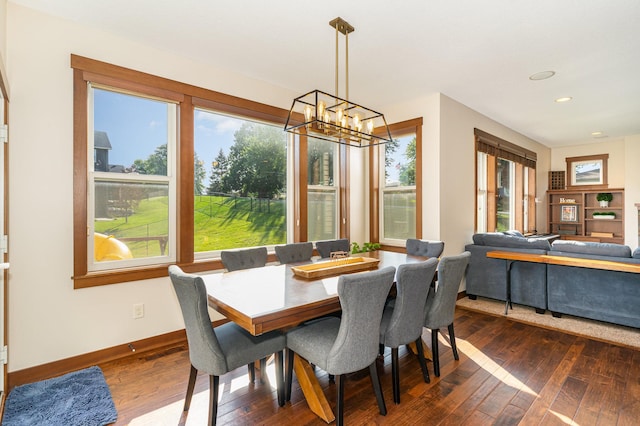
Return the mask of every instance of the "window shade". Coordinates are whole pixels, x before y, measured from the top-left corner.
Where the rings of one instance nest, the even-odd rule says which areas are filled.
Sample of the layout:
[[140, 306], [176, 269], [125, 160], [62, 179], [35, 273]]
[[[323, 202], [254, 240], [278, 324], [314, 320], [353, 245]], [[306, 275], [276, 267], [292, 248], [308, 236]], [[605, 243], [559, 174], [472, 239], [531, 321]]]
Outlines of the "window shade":
[[474, 129], [474, 132], [476, 140], [476, 150], [484, 153], [508, 160], [518, 163], [535, 170], [537, 157], [536, 153], [504, 140], [478, 129]]

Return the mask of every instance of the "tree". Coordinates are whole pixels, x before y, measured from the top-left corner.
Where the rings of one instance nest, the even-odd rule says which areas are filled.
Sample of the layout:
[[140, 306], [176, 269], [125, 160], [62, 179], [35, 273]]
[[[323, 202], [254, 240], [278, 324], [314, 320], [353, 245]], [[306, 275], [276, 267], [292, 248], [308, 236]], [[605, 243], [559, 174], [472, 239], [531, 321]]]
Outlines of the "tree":
[[[134, 213], [138, 206], [140, 201], [149, 195], [142, 186], [135, 184], [123, 184], [118, 186], [118, 195], [110, 195], [110, 200], [117, 200], [118, 208], [128, 221], [128, 216]], [[164, 144], [157, 147], [154, 152], [146, 160], [136, 159], [129, 170], [140, 174], [167, 176], [167, 145]]]
[[196, 153], [194, 153], [194, 195], [204, 195], [204, 186], [203, 181], [206, 176], [206, 172], [205, 170], [203, 161], [201, 161]]
[[409, 143], [406, 148], [404, 155], [407, 159], [408, 163], [401, 166], [399, 177], [402, 186], [408, 186], [415, 185], [416, 181], [416, 138], [414, 137]]
[[212, 195], [216, 193], [223, 192], [223, 178], [226, 172], [227, 172], [228, 162], [227, 158], [221, 148], [217, 156], [213, 162], [212, 161], [211, 175], [209, 179], [209, 185], [207, 189], [207, 194]]
[[[313, 185], [332, 185], [334, 156], [335, 143], [318, 139], [308, 139], [308, 184]], [[325, 167], [328, 169], [326, 174], [329, 176], [329, 181], [325, 181]]]
[[228, 159], [228, 173], [222, 178], [223, 188], [237, 191], [243, 196], [255, 196], [261, 198], [271, 198], [280, 193], [285, 187], [286, 155], [286, 148], [283, 131], [279, 128], [255, 123], [245, 123], [234, 133], [234, 143], [231, 147]]
[[138, 159], [133, 162], [132, 169], [141, 174], [167, 176], [167, 145], [164, 144], [157, 147], [153, 154], [152, 154], [145, 160]]
[[388, 178], [388, 170], [392, 165], [393, 158], [392, 154], [398, 149], [399, 145], [399, 141], [393, 139], [389, 142], [385, 143], [385, 179]]

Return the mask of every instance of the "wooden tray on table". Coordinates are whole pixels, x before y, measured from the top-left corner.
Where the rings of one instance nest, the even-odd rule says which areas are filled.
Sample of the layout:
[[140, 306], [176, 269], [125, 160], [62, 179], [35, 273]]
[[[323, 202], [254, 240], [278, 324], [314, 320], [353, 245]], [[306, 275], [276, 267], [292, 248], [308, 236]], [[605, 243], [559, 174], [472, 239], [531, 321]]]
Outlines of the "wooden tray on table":
[[349, 273], [373, 269], [377, 269], [380, 259], [365, 257], [349, 257], [347, 258], [333, 259], [331, 260], [298, 266], [292, 266], [291, 269], [295, 275], [303, 278], [312, 279]]

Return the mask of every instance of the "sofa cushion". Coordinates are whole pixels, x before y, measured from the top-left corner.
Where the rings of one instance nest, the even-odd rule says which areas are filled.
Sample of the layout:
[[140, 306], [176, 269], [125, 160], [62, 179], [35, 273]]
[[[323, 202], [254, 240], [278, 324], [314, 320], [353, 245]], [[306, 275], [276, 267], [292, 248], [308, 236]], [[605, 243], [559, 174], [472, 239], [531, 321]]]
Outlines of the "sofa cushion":
[[485, 236], [490, 235], [503, 235], [502, 233], [496, 232], [494, 233], [477, 233], [472, 236], [473, 243], [477, 245], [488, 245], [484, 242], [485, 240]]
[[632, 257], [636, 259], [640, 259], [640, 247], [639, 247], [635, 249], [632, 255]]
[[514, 236], [523, 238], [524, 236], [520, 231], [516, 230], [510, 230], [508, 231], [504, 231], [503, 234], [506, 235]]
[[534, 239], [530, 239], [507, 235], [487, 233], [482, 238], [483, 245], [488, 246], [508, 248], [516, 248], [533, 249], [550, 250], [551, 246], [547, 240]]
[[629, 247], [624, 245], [608, 243], [586, 242], [566, 240], [557, 240], [552, 243], [552, 250], [560, 252], [574, 253], [612, 257], [631, 258], [631, 251]]

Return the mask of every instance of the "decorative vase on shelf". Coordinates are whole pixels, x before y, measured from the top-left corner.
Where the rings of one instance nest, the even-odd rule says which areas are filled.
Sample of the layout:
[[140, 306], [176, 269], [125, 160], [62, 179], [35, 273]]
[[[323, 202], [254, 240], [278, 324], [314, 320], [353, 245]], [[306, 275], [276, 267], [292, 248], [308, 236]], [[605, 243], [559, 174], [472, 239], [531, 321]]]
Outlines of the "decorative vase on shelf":
[[609, 203], [612, 199], [613, 198], [611, 193], [598, 193], [596, 197], [596, 198], [599, 203], [600, 207], [604, 208], [608, 207]]
[[609, 219], [609, 220], [617, 218], [614, 212], [594, 212], [592, 216], [594, 220], [595, 219]]

